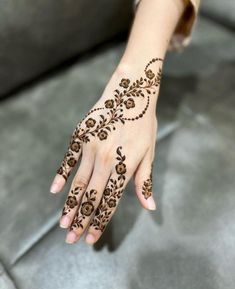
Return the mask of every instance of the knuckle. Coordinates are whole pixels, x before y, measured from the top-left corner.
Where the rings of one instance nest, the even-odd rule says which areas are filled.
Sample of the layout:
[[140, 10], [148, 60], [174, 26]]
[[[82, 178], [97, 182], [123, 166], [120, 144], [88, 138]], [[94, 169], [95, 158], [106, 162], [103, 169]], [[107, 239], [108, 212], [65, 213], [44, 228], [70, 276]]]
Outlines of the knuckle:
[[99, 153], [98, 157], [96, 158], [98, 158], [98, 162], [102, 163], [103, 164], [110, 164], [113, 160], [113, 155], [110, 151], [107, 151]]
[[87, 177], [82, 175], [77, 175], [79, 176], [75, 176], [73, 183], [74, 186], [78, 186], [79, 187], [84, 188], [86, 187], [88, 183], [88, 179]]

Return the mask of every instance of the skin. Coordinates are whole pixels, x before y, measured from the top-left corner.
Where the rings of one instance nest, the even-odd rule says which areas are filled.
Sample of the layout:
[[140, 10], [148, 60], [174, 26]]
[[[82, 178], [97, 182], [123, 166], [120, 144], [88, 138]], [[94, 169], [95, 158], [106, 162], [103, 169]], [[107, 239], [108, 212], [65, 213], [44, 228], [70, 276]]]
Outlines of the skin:
[[157, 127], [156, 107], [160, 84], [163, 61], [171, 36], [184, 10], [183, 0], [142, 0], [138, 7], [125, 51], [118, 65], [99, 100], [87, 114], [78, 124], [72, 135], [68, 149], [54, 179], [51, 188], [51, 193], [57, 193], [62, 190], [72, 169], [76, 168], [78, 160], [81, 160], [66, 200], [60, 221], [60, 227], [68, 229], [66, 242], [75, 244], [85, 232], [87, 243], [93, 244], [100, 238], [116, 209], [128, 181], [133, 177], [137, 196], [142, 206], [147, 209], [156, 210], [156, 205], [152, 195], [152, 165], [154, 157]]

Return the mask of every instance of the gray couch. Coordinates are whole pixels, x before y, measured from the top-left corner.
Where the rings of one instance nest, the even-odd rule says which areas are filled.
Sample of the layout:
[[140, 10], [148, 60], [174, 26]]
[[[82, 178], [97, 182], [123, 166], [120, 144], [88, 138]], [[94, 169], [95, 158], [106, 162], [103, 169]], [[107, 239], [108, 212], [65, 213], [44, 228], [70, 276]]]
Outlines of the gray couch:
[[181, 54], [171, 53], [167, 58], [157, 111], [159, 121], [158, 142], [154, 170], [154, 193], [159, 206], [156, 213], [145, 212], [140, 206], [134, 194], [132, 183], [127, 189], [116, 214], [100, 242], [91, 248], [82, 241], [73, 247], [64, 243], [65, 232], [58, 227], [58, 220], [68, 187], [60, 196], [49, 195], [50, 183], [67, 145], [68, 138], [77, 122], [99, 98], [124, 49], [125, 41], [121, 40], [127, 33], [133, 16], [132, 1], [104, 0], [98, 2], [70, 0], [66, 1], [0, 2], [0, 134], [1, 138], [0, 149], [0, 289], [7, 289], [103, 288], [133, 289], [230, 289], [235, 287], [234, 269], [235, 264], [234, 189], [235, 154], [234, 149], [235, 138], [234, 127], [235, 98], [234, 93], [235, 41], [230, 22], [221, 22], [214, 12], [215, 6], [206, 1], [207, 5], [196, 27], [191, 46]]

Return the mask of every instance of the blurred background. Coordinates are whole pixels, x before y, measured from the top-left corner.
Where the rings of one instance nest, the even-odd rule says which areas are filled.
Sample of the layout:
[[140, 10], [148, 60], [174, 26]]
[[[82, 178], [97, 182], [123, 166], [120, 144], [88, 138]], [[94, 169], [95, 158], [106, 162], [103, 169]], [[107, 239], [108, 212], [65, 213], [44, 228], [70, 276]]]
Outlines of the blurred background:
[[154, 169], [154, 192], [158, 205], [157, 212], [150, 213], [140, 207], [131, 185], [129, 185], [117, 212], [100, 242], [93, 247], [87, 246], [83, 241], [73, 246], [65, 244], [65, 232], [59, 228], [58, 221], [68, 188], [60, 195], [56, 197], [49, 194], [50, 184], [67, 146], [68, 139], [77, 123], [101, 95], [122, 54], [134, 14], [132, 0], [107, 0], [91, 1], [83, 0], [19, 1], [9, 0], [0, 2], [0, 210], [0, 289], [7, 289], [105, 288], [122, 289], [231, 289], [235, 287], [235, 193], [235, 36], [235, 1], [204, 0], [190, 47], [181, 53], [170, 53], [167, 57], [157, 111], [159, 123], [158, 140]]

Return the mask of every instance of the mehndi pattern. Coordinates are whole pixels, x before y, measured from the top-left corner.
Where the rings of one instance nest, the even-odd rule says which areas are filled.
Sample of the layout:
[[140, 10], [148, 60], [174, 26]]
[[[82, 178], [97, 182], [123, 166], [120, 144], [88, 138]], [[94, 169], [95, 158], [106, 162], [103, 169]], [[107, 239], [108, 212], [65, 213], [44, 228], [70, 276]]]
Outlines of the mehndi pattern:
[[[120, 79], [119, 88], [114, 90], [114, 94], [113, 98], [107, 99], [102, 107], [97, 107], [88, 112], [75, 129], [71, 138], [71, 141], [66, 154], [57, 173], [61, 175], [67, 180], [68, 177], [71, 170], [76, 164], [80, 153], [82, 149], [82, 144], [90, 142], [92, 137], [97, 137], [101, 141], [105, 141], [108, 137], [112, 130], [116, 130], [116, 124], [120, 123], [124, 125], [126, 121], [135, 121], [143, 117], [149, 106], [151, 94], [155, 94], [157, 88], [160, 84], [162, 71], [161, 70], [161, 66], [155, 74], [149, 67], [155, 62], [162, 62], [163, 60], [159, 58], [154, 58], [144, 67], [144, 76], [132, 82], [127, 78]], [[136, 103], [140, 98], [145, 100], [145, 104], [141, 111], [132, 117], [128, 117], [127, 112], [128, 112], [136, 107]], [[94, 114], [98, 113], [101, 112], [98, 117], [94, 118]]]

